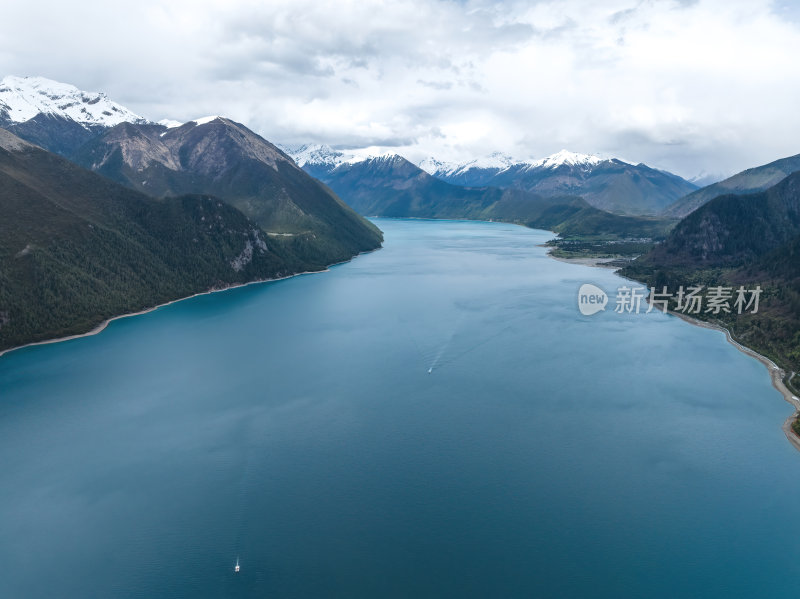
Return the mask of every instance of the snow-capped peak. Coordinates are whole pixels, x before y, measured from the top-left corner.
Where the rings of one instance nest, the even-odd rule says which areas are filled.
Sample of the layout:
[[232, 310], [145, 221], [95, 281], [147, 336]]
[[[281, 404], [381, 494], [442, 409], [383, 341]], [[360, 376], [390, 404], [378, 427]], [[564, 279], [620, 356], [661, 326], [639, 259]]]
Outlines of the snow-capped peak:
[[285, 145], [278, 144], [278, 147], [291, 157], [300, 168], [307, 165], [327, 167], [331, 169], [347, 164], [354, 164], [369, 160], [398, 156], [390, 152], [382, 152], [372, 147], [349, 151], [340, 151], [323, 144], [304, 144], [299, 146]]
[[168, 128], [174, 128], [179, 127], [183, 124], [182, 122], [170, 119], [163, 119], [158, 121], [158, 125], [159, 124]]
[[420, 162], [418, 166], [430, 174], [445, 177], [453, 177], [465, 174], [472, 169], [503, 171], [513, 166], [522, 166], [529, 169], [536, 168], [556, 168], [562, 165], [592, 167], [605, 160], [594, 155], [576, 153], [565, 150], [561, 150], [553, 155], [539, 159], [520, 160], [500, 152], [495, 152], [486, 156], [463, 162], [447, 162], [431, 157]]
[[195, 119], [188, 122], [193, 122], [197, 125], [203, 125], [224, 117], [218, 115], [214, 115], [210, 116], [207, 116]]
[[462, 174], [472, 169], [492, 169], [503, 170], [514, 164], [519, 163], [510, 156], [500, 152], [494, 152], [486, 156], [477, 158], [461, 163], [441, 161], [432, 157], [427, 158], [421, 161], [417, 166], [432, 175], [437, 174], [447, 176], [452, 176]]
[[12, 122], [25, 122], [41, 113], [70, 119], [85, 126], [97, 125], [110, 127], [123, 122], [144, 123], [148, 121], [124, 107], [110, 100], [102, 93], [81, 91], [74, 86], [39, 77], [26, 77], [6, 76], [0, 82], [0, 114]]
[[344, 154], [326, 145], [320, 144], [305, 144], [298, 146], [282, 145], [278, 143], [278, 147], [291, 157], [300, 168], [307, 164], [316, 165], [326, 165], [333, 166], [339, 164], [344, 156]]
[[531, 167], [552, 168], [556, 168], [563, 165], [572, 166], [583, 166], [592, 167], [604, 161], [595, 155], [576, 153], [566, 150], [561, 151], [539, 160], [529, 162]]
[[438, 172], [442, 171], [446, 171], [454, 167], [456, 163], [450, 163], [439, 160], [433, 157], [428, 157], [419, 162], [417, 166], [421, 169], [429, 174], [433, 175]]
[[483, 157], [475, 159], [465, 164], [469, 168], [491, 168], [504, 169], [510, 166], [516, 162], [511, 156], [498, 152], [495, 152]]

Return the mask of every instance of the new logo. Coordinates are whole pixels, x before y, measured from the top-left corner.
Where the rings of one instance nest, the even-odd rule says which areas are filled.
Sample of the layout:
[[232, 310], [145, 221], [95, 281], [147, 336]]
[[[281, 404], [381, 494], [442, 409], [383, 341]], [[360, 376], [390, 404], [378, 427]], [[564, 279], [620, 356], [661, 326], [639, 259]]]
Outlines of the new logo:
[[604, 291], [595, 285], [586, 283], [581, 286], [578, 293], [578, 305], [580, 312], [584, 315], [589, 316], [604, 310], [608, 302], [608, 296]]

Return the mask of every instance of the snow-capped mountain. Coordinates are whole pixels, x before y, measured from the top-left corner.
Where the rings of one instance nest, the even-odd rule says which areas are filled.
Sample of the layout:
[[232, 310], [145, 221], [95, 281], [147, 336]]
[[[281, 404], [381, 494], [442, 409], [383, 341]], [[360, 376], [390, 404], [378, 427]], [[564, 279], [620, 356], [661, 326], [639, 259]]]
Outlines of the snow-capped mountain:
[[68, 157], [81, 146], [109, 128], [124, 122], [148, 124], [147, 120], [128, 109], [110, 100], [102, 93], [82, 91], [75, 86], [40, 77], [25, 77], [7, 76], [0, 81], [0, 125], [19, 137], [53, 152]]
[[110, 100], [102, 93], [83, 91], [74, 86], [41, 77], [26, 77], [6, 76], [0, 82], [0, 119], [15, 123], [23, 123], [41, 114], [65, 118], [87, 126], [97, 125], [105, 127], [110, 127], [122, 122], [147, 123], [148, 121], [124, 107]]
[[432, 157], [427, 158], [421, 161], [418, 165], [421, 169], [432, 175], [442, 178], [447, 177], [457, 177], [463, 175], [473, 169], [491, 169], [497, 171], [507, 168], [513, 164], [521, 162], [516, 160], [509, 156], [500, 152], [495, 152], [484, 157], [472, 159], [463, 163], [441, 161]]
[[324, 181], [327, 175], [336, 170], [362, 163], [376, 165], [401, 158], [398, 154], [386, 152], [376, 152], [369, 148], [350, 151], [340, 151], [323, 144], [306, 144], [297, 146], [276, 144], [282, 151], [291, 157], [298, 166], [313, 176]]
[[562, 150], [552, 155], [539, 159], [517, 159], [500, 152], [494, 152], [486, 156], [469, 160], [464, 162], [451, 162], [441, 161], [433, 157], [426, 158], [417, 165], [430, 174], [445, 179], [458, 179], [469, 178], [470, 173], [475, 175], [484, 171], [490, 171], [494, 174], [517, 165], [529, 168], [545, 168], [554, 169], [564, 165], [590, 168], [604, 161], [595, 155], [577, 153], [566, 150]]
[[651, 168], [643, 164], [635, 165], [616, 159], [562, 150], [552, 155], [538, 159], [519, 160], [496, 152], [485, 157], [460, 163], [447, 163], [431, 158], [422, 161], [419, 166], [437, 178], [452, 184], [474, 187], [488, 186], [527, 190], [546, 196], [577, 195], [583, 197], [592, 205], [602, 209], [625, 214], [657, 214], [673, 201], [696, 189], [695, 185], [674, 175]]
[[[658, 214], [674, 201], [696, 189], [695, 185], [675, 175], [640, 164], [636, 165], [617, 159], [562, 150], [544, 158], [520, 160], [500, 152], [458, 163], [442, 161], [432, 157], [418, 163], [416, 172], [400, 162], [396, 154], [371, 155], [369, 149], [340, 151], [318, 143], [299, 146], [280, 146], [300, 167], [313, 176], [327, 183], [357, 176], [373, 182], [376, 186], [385, 184], [390, 188], [399, 188], [402, 175], [415, 179], [423, 172], [449, 184], [465, 187], [490, 187], [528, 191], [547, 197], [570, 196], [582, 196], [591, 206], [616, 213], [636, 215]], [[374, 210], [375, 206], [368, 207], [359, 205], [358, 209]], [[390, 175], [389, 164], [394, 167]]]
[[158, 121], [158, 124], [168, 128], [173, 128], [181, 126], [183, 123], [179, 121], [171, 119], [162, 119]]
[[398, 156], [390, 152], [376, 152], [369, 148], [346, 151], [340, 151], [323, 144], [305, 144], [297, 146], [277, 144], [279, 148], [287, 154], [302, 168], [307, 165], [314, 166], [320, 166], [335, 167], [342, 164], [353, 164], [367, 160]]
[[295, 158], [305, 171], [324, 182], [343, 200], [358, 212], [365, 215], [436, 217], [450, 212], [441, 212], [444, 206], [455, 209], [466, 206], [466, 202], [493, 204], [504, 194], [500, 189], [470, 189], [449, 184], [428, 174], [398, 154], [365, 157], [357, 156], [345, 161], [336, 151], [330, 152], [325, 149], [316, 148], [305, 154], [296, 151]]
[[278, 147], [292, 158], [298, 166], [302, 168], [307, 165], [324, 166], [334, 167], [352, 157], [323, 144], [306, 144], [295, 146], [278, 144]]
[[554, 169], [561, 166], [580, 167], [590, 168], [603, 162], [605, 160], [595, 155], [576, 153], [564, 149], [547, 157], [538, 160], [527, 162], [531, 168], [545, 168]]
[[[451, 163], [432, 158], [425, 159], [412, 170], [405, 159], [395, 154], [371, 155], [367, 149], [344, 152], [323, 145], [281, 146], [300, 167], [313, 176], [329, 184], [358, 177], [373, 183], [399, 189], [403, 175], [415, 180], [423, 172], [449, 184], [464, 187], [490, 187], [528, 191], [547, 197], [582, 196], [591, 206], [612, 212], [635, 215], [658, 214], [674, 201], [696, 189], [695, 185], [675, 175], [640, 164], [634, 165], [620, 160], [562, 150], [546, 158], [519, 160], [499, 152], [460, 163]], [[372, 211], [376, 207], [358, 205], [357, 209]]]
[[575, 153], [564, 149], [552, 155], [538, 159], [517, 159], [500, 152], [495, 152], [483, 157], [473, 159], [463, 162], [447, 162], [431, 157], [420, 162], [418, 166], [433, 176], [454, 184], [470, 186], [480, 186], [493, 185], [493, 179], [499, 174], [510, 169], [521, 170], [529, 170], [546, 169], [553, 170], [563, 167], [582, 169], [590, 169], [605, 161], [594, 155]]

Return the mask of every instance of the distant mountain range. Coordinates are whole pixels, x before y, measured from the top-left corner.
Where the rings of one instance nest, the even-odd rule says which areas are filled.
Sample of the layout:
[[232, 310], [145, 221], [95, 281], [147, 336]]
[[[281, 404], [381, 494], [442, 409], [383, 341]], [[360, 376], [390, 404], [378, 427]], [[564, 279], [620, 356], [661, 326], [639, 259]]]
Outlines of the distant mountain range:
[[573, 169], [577, 172], [589, 172], [605, 160], [593, 155], [574, 153], [566, 150], [562, 150], [548, 157], [535, 160], [518, 160], [504, 154], [497, 152], [461, 163], [444, 162], [431, 157], [420, 162], [419, 166], [434, 176], [454, 184], [469, 186], [483, 186], [492, 185], [497, 176], [510, 170], [514, 172], [525, 169], [531, 172], [541, 171], [543, 175], [552, 175], [557, 169], [564, 168], [568, 171]]
[[320, 179], [361, 214], [373, 216], [499, 220], [552, 230], [568, 235], [592, 235], [661, 237], [667, 225], [662, 220], [613, 214], [593, 207], [580, 197], [565, 195], [544, 196], [516, 188], [503, 189], [496, 187], [467, 187], [451, 184], [429, 174], [398, 154], [364, 158], [349, 155], [318, 146], [303, 146], [287, 150], [308, 173]]
[[490, 181], [493, 176], [515, 164], [521, 164], [525, 162], [516, 160], [510, 156], [499, 152], [495, 152], [486, 156], [459, 163], [442, 161], [433, 157], [422, 160], [417, 166], [434, 176], [451, 183], [470, 187], [490, 185]]
[[[695, 185], [673, 174], [651, 168], [643, 164], [633, 165], [617, 159], [604, 159], [594, 156], [563, 151], [539, 160], [519, 161], [499, 153], [461, 163], [447, 163], [431, 158], [422, 161], [418, 166], [429, 174], [445, 182], [466, 187], [492, 187], [530, 191], [542, 196], [552, 197], [568, 195], [580, 196], [594, 207], [619, 214], [634, 215], [656, 215], [679, 198], [696, 189]], [[343, 165], [351, 165], [366, 158], [339, 152], [325, 146], [313, 145], [287, 149], [299, 165], [312, 175], [323, 180], [334, 175], [333, 171]]]
[[778, 183], [792, 173], [800, 171], [800, 154], [774, 161], [768, 164], [748, 169], [716, 183], [709, 185], [690, 194], [671, 205], [664, 212], [665, 216], [673, 218], [683, 218], [709, 201], [721, 195], [730, 194], [748, 194], [763, 191]]
[[695, 185], [676, 175], [640, 164], [633, 165], [614, 158], [608, 159], [563, 150], [540, 160], [517, 161], [498, 154], [460, 164], [438, 164], [430, 159], [422, 162], [420, 167], [436, 169], [428, 172], [448, 182], [471, 186], [490, 186], [521, 189], [544, 195], [579, 195], [594, 207], [619, 214], [648, 215], [658, 214], [677, 199], [696, 189]]

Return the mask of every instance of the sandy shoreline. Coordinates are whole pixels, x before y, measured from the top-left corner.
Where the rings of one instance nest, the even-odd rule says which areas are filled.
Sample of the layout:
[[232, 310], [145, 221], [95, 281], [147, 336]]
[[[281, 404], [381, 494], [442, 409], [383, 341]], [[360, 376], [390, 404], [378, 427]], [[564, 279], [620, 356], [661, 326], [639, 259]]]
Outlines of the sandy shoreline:
[[[722, 326], [696, 319], [684, 314], [669, 310], [670, 314], [698, 327], [719, 331], [724, 333], [727, 341], [740, 351], [762, 363], [768, 370], [773, 387], [780, 393], [785, 401], [794, 407], [795, 411], [783, 424], [782, 429], [790, 443], [800, 452], [800, 437], [791, 429], [791, 424], [800, 412], [800, 399], [791, 392], [783, 382], [786, 372], [769, 359], [754, 350], [743, 345], [734, 339], [728, 329]], [[553, 256], [548, 251], [548, 256], [558, 261], [589, 266], [598, 266], [606, 268], [617, 268], [606, 265], [593, 263], [593, 261], [602, 259], [582, 258], [576, 259], [560, 258]]]
[[578, 264], [587, 266], [605, 268], [615, 270], [619, 269], [620, 267], [611, 263], [618, 261], [618, 258], [591, 258], [587, 257], [575, 258], [567, 258], [555, 256], [550, 252], [548, 252], [548, 256], [555, 260], [562, 262], [574, 264]]
[[222, 292], [251, 285], [278, 281], [307, 274], [315, 274], [319, 272], [326, 272], [330, 269], [326, 269], [321, 271], [309, 271], [281, 277], [269, 279], [262, 279], [209, 290], [173, 300], [144, 309], [136, 312], [128, 313], [112, 317], [104, 321], [93, 329], [85, 333], [56, 338], [27, 344], [10, 348], [0, 351], [0, 357], [11, 352], [29, 347], [59, 343], [77, 339], [96, 335], [105, 330], [111, 322], [122, 319], [142, 315], [156, 310], [160, 308], [197, 297], [214, 293]]
[[88, 332], [31, 343], [6, 349], [0, 351], [0, 358], [8, 353], [28, 347], [58, 343], [96, 335], [106, 329], [113, 321], [145, 314], [170, 305], [197, 297], [214, 293], [222, 292], [247, 286], [284, 280], [300, 276], [328, 272], [334, 266], [346, 263], [361, 255], [376, 251], [382, 247], [362, 252], [350, 259], [332, 264], [324, 269], [317, 271], [306, 271], [276, 278], [262, 279], [227, 286], [216, 289], [212, 289], [184, 297], [179, 298], [132, 313], [128, 313], [112, 317], [104, 321]]

